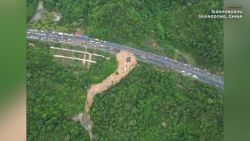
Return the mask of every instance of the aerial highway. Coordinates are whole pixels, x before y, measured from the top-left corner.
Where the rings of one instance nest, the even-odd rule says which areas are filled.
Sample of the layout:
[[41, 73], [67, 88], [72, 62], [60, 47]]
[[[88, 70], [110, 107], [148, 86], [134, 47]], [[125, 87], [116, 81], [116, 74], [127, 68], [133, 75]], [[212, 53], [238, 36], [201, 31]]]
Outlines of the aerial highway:
[[50, 31], [46, 31], [33, 29], [28, 29], [27, 32], [27, 37], [28, 39], [39, 40], [49, 42], [53, 42], [67, 44], [84, 47], [85, 48], [91, 48], [100, 50], [112, 53], [117, 53], [121, 50], [126, 50], [131, 52], [134, 53], [137, 58], [144, 61], [149, 63], [154, 64], [163, 68], [168, 68], [178, 72], [186, 76], [188, 76], [192, 78], [213, 86], [224, 89], [224, 78], [211, 73], [205, 70], [200, 69], [189, 64], [186, 64], [167, 57], [165, 56], [159, 55], [152, 53], [139, 50], [138, 49], [127, 46], [109, 42], [103, 40], [87, 37], [89, 36], [81, 35], [77, 35], [66, 33]]

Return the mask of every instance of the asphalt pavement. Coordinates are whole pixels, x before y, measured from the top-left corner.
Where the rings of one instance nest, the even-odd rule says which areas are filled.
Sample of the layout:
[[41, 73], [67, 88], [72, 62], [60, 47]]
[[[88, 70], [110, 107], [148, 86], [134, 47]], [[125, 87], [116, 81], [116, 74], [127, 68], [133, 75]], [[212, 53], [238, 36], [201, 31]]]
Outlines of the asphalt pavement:
[[172, 59], [165, 56], [159, 55], [152, 53], [139, 50], [138, 49], [127, 46], [109, 42], [93, 38], [83, 35], [75, 35], [67, 33], [57, 32], [51, 31], [47, 31], [32, 29], [28, 29], [27, 32], [27, 38], [29, 39], [40, 40], [48, 42], [53, 42], [67, 44], [84, 47], [85, 48], [91, 48], [101, 50], [107, 52], [113, 53], [117, 53], [121, 50], [126, 50], [131, 52], [134, 53], [137, 58], [146, 62], [165, 68], [171, 69], [180, 73], [184, 75], [213, 86], [224, 89], [224, 78], [211, 73], [205, 70], [200, 69], [189, 64], [186, 64]]

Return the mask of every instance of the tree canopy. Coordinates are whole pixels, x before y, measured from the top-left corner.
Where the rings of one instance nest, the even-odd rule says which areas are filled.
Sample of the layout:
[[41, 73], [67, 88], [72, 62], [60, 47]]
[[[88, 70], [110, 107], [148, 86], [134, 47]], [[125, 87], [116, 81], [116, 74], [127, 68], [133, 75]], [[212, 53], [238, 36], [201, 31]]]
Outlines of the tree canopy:
[[97, 0], [93, 1], [85, 0], [44, 0], [45, 8], [51, 11], [56, 11], [62, 14], [62, 20], [59, 24], [72, 24], [76, 29], [67, 27], [73, 31], [74, 31], [79, 27], [83, 29], [85, 34], [110, 41], [128, 45], [148, 51], [154, 52], [175, 58], [175, 50], [183, 51], [192, 55], [197, 65], [215, 72], [219, 72], [223, 71], [224, 62], [223, 57], [223, 20], [205, 19], [199, 19], [198, 14], [209, 14], [211, 9], [223, 9], [223, 1], [213, 0], [212, 1], [200, 0], [185, 1], [181, 0], [172, 0], [168, 1], [164, 0], [156, 0], [158, 1], [146, 0], [141, 1], [135, 0]]

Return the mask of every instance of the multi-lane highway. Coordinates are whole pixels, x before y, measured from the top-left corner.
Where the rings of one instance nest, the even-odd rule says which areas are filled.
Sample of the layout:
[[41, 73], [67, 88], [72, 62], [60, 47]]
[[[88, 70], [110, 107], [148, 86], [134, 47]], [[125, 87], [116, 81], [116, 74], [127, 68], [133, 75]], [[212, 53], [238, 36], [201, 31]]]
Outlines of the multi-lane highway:
[[76, 35], [65, 33], [49, 31], [45, 31], [33, 29], [28, 29], [27, 32], [27, 38], [30, 39], [61, 43], [79, 46], [86, 48], [91, 48], [100, 50], [112, 53], [117, 53], [121, 50], [126, 50], [131, 52], [135, 54], [138, 59], [145, 61], [149, 63], [157, 65], [164, 68], [169, 68], [192, 78], [216, 87], [224, 89], [224, 81], [223, 77], [218, 76], [201, 69], [198, 68], [169, 58], [165, 56], [155, 54], [148, 52], [141, 51], [137, 49], [123, 45], [115, 44], [117, 43], [112, 43], [105, 41], [93, 38], [89, 38], [88, 36], [80, 35]]

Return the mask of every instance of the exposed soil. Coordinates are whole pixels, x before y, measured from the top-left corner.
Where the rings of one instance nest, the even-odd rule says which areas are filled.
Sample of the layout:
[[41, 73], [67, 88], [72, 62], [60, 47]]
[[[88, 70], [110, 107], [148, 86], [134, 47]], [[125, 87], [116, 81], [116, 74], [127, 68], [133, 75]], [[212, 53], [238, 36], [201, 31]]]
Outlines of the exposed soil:
[[38, 20], [42, 18], [42, 15], [44, 11], [43, 2], [42, 0], [39, 0], [38, 5], [36, 11], [36, 12], [32, 18], [29, 22], [33, 22]]
[[87, 132], [88, 132], [90, 141], [93, 141], [92, 126], [92, 122], [90, 118], [90, 115], [88, 113], [84, 112], [82, 113], [81, 113], [73, 117], [73, 121], [78, 122], [80, 122], [81, 126], [83, 126]]
[[116, 55], [117, 63], [117, 69], [109, 76], [101, 82], [97, 84], [92, 84], [88, 90], [87, 91], [87, 96], [85, 104], [84, 112], [77, 115], [73, 117], [73, 120], [77, 122], [81, 122], [79, 123], [88, 131], [90, 140], [91, 141], [93, 140], [92, 127], [92, 122], [88, 113], [93, 103], [93, 99], [95, 95], [102, 92], [107, 90], [108, 88], [117, 83], [124, 77], [134, 68], [137, 63], [135, 56], [131, 53], [126, 51], [121, 51]]
[[135, 56], [131, 53], [126, 51], [122, 51], [118, 53], [116, 57], [118, 65], [116, 71], [109, 76], [100, 83], [96, 84], [92, 84], [88, 90], [87, 91], [87, 99], [85, 105], [85, 111], [88, 112], [92, 105], [93, 101], [93, 97], [98, 93], [100, 93], [106, 90], [111, 86], [117, 83], [124, 77], [133, 69], [137, 62]]

